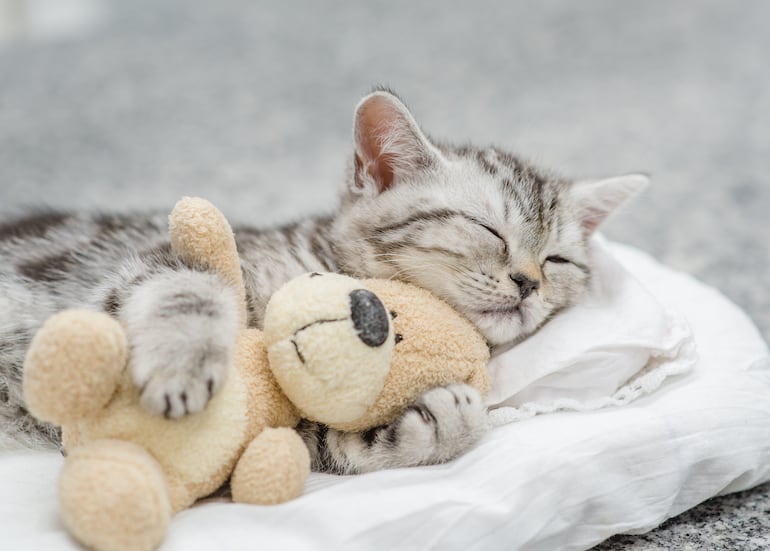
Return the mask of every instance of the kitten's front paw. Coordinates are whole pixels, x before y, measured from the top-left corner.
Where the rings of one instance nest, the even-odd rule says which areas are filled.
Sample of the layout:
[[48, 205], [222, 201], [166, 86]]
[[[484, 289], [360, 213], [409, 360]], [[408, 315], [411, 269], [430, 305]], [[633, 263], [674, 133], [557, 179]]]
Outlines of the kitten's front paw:
[[392, 424], [377, 427], [362, 433], [347, 433], [330, 429], [319, 438], [317, 431], [306, 432], [304, 438], [311, 448], [320, 448], [315, 461], [315, 468], [343, 474], [362, 473], [388, 468], [408, 467], [441, 463], [451, 460], [466, 451], [478, 441], [488, 428], [486, 409], [481, 396], [476, 389], [467, 385], [458, 384], [433, 389], [426, 392], [398, 418]]
[[236, 294], [215, 274], [182, 271], [158, 274], [135, 289], [121, 311], [121, 316], [127, 328], [130, 346], [129, 366], [133, 381], [140, 390], [140, 403], [149, 412], [171, 418], [175, 418], [201, 411], [221, 384], [231, 363], [238, 325], [238, 303]]
[[159, 353], [155, 358], [142, 360], [134, 357], [136, 364], [142, 363], [142, 369], [133, 369], [134, 380], [140, 389], [140, 403], [148, 412], [171, 418], [177, 418], [203, 410], [210, 399], [221, 384], [230, 363], [230, 355], [226, 349], [206, 346], [193, 346], [186, 349], [174, 347], [167, 350], [167, 354]]
[[402, 441], [404, 446], [415, 450], [421, 449], [429, 455], [423, 462], [430, 463], [441, 463], [455, 458], [475, 444], [488, 428], [486, 410], [480, 393], [470, 385], [457, 384], [428, 390], [396, 422], [395, 430], [398, 440]]

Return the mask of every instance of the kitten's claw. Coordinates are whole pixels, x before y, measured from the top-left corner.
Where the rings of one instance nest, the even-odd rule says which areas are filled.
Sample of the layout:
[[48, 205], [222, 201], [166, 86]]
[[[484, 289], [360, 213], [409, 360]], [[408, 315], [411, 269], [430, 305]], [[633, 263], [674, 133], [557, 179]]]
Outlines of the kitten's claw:
[[184, 358], [180, 358], [172, 364], [150, 368], [147, 379], [140, 382], [140, 403], [146, 411], [169, 418], [177, 418], [203, 410], [210, 399], [220, 386], [229, 363], [229, 356], [223, 352], [217, 354], [208, 350], [200, 352], [199, 358], [190, 358], [188, 354], [183, 354]]

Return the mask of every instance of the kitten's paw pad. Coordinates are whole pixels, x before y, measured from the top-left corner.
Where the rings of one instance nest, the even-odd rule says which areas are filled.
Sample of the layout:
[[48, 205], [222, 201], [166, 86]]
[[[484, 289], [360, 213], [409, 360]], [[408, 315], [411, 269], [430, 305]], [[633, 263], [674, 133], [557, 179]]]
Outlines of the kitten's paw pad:
[[227, 371], [229, 359], [225, 353], [213, 354], [208, 349], [196, 358], [186, 355], [186, 358], [164, 366], [159, 365], [148, 370], [149, 375], [143, 380], [135, 380], [140, 389], [140, 402], [146, 411], [169, 418], [177, 418], [202, 411], [221, 384]]
[[445, 461], [457, 456], [473, 445], [484, 433], [488, 427], [486, 411], [481, 395], [476, 389], [467, 385], [458, 384], [432, 389], [423, 394], [414, 405], [410, 407], [398, 421], [395, 428], [398, 438], [409, 445], [431, 450], [430, 462]]

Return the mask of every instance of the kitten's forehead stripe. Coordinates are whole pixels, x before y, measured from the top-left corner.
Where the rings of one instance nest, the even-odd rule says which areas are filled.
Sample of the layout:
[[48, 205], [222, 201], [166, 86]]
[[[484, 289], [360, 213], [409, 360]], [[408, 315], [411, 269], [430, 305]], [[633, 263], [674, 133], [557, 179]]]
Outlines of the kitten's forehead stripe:
[[556, 214], [558, 205], [559, 204], [558, 197], [555, 193], [552, 195], [547, 209], [549, 214]]
[[367, 240], [374, 246], [377, 247], [377, 252], [385, 262], [393, 263], [395, 253], [403, 249], [408, 249], [415, 252], [439, 254], [459, 260], [464, 259], [466, 254], [437, 245], [433, 246], [417, 245], [409, 236], [398, 241], [385, 241], [376, 237], [372, 237]]
[[413, 248], [418, 251], [428, 253], [437, 253], [457, 259], [461, 259], [465, 257], [462, 253], [451, 250], [444, 247], [436, 246], [414, 246]]
[[493, 150], [482, 151], [480, 150], [476, 152], [476, 157], [479, 164], [490, 176], [497, 176], [499, 169], [499, 164]]
[[515, 204], [518, 211], [523, 215], [527, 208], [527, 204], [518, 188], [510, 178], [503, 178], [500, 182], [504, 195], [510, 198]]
[[381, 233], [386, 233], [402, 229], [416, 223], [432, 221], [444, 221], [449, 218], [464, 215], [458, 211], [447, 209], [438, 209], [431, 211], [423, 211], [414, 214], [401, 221], [383, 226], [376, 227], [374, 232]]

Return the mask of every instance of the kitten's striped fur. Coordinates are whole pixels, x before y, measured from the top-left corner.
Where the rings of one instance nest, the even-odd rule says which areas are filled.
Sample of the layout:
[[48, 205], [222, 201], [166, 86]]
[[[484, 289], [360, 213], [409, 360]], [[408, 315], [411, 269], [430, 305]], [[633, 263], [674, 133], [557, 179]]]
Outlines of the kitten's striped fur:
[[[644, 186], [646, 180], [639, 175], [592, 182], [572, 182], [546, 173], [497, 148], [453, 147], [434, 143], [425, 136], [399, 98], [381, 89], [364, 98], [357, 108], [354, 129], [355, 150], [349, 178], [336, 213], [269, 230], [234, 226], [247, 292], [250, 325], [260, 327], [267, 298], [285, 281], [305, 271], [337, 271], [360, 277], [400, 278], [431, 290], [473, 321], [493, 346], [523, 338], [580, 297], [591, 275], [586, 246], [588, 236], [610, 211]], [[25, 411], [20, 385], [23, 357], [32, 335], [49, 315], [64, 308], [81, 307], [104, 310], [124, 321], [131, 345], [131, 374], [142, 391], [142, 405], [153, 413], [176, 417], [199, 411], [217, 390], [230, 357], [237, 316], [236, 299], [218, 277], [183, 264], [170, 252], [165, 214], [98, 214], [43, 212], [0, 223], [0, 445], [13, 441], [33, 445], [58, 439], [55, 429], [35, 422]], [[484, 407], [475, 391], [461, 384], [429, 391], [395, 423], [360, 434], [340, 434], [304, 421], [301, 427], [314, 458], [314, 468], [338, 472], [361, 472], [380, 468], [434, 463], [448, 460], [472, 445], [484, 431]]]

